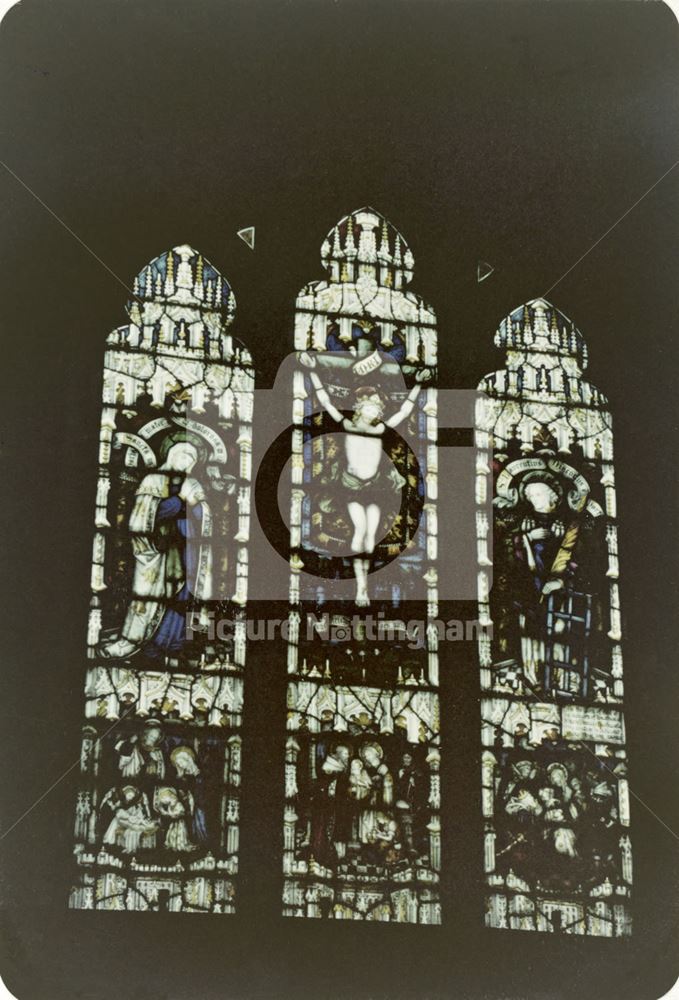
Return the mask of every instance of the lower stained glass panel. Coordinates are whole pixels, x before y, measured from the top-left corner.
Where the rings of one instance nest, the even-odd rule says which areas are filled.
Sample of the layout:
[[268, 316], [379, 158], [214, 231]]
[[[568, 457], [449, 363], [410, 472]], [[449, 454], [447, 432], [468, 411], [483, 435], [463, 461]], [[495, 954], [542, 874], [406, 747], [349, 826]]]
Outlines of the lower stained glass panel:
[[440, 924], [438, 885], [440, 864], [438, 697], [434, 691], [421, 689], [414, 680], [392, 690], [334, 685], [310, 678], [289, 683], [289, 734], [286, 753], [284, 871], [284, 911], [285, 915]]
[[171, 712], [169, 718], [123, 719], [113, 729], [102, 720], [84, 729], [81, 758], [81, 788], [77, 802], [75, 856], [79, 871], [70, 905], [86, 909], [158, 910], [232, 913], [237, 871], [241, 740], [238, 733], [187, 724]]

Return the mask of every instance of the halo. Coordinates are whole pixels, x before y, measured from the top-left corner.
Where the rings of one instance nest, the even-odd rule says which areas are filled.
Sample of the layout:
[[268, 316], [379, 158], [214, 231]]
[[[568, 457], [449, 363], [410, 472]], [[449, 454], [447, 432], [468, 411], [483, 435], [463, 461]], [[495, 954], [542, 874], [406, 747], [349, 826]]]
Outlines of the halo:
[[178, 429], [169, 433], [165, 436], [160, 444], [158, 451], [159, 452], [160, 464], [164, 463], [171, 448], [177, 444], [190, 444], [196, 449], [199, 463], [205, 462], [207, 455], [207, 450], [205, 443], [199, 435], [183, 429]]
[[185, 745], [181, 745], [174, 748], [170, 754], [171, 763], [175, 763], [176, 758], [180, 753], [184, 752], [188, 753], [191, 757], [194, 763], [196, 763], [196, 758], [195, 751], [189, 746]]
[[525, 498], [525, 490], [528, 485], [539, 483], [547, 485], [557, 496], [559, 501], [563, 500], [564, 488], [557, 478], [546, 467], [544, 472], [539, 471], [532, 471], [526, 474], [520, 481], [518, 485], [519, 495], [523, 501]]
[[384, 757], [384, 751], [381, 745], [375, 741], [371, 741], [363, 744], [359, 750], [359, 755], [363, 761], [365, 751], [372, 747], [376, 751], [381, 761]]

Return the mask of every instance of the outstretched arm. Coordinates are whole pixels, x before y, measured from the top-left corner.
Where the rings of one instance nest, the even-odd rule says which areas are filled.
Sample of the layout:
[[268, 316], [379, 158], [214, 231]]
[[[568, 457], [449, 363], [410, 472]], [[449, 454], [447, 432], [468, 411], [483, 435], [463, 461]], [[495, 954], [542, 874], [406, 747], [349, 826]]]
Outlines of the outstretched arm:
[[399, 410], [388, 419], [384, 421], [386, 426], [392, 428], [396, 427], [412, 413], [415, 403], [421, 389], [421, 385], [417, 384], [411, 391]]
[[383, 422], [388, 427], [393, 428], [397, 426], [411, 414], [413, 410], [418, 396], [422, 387], [422, 383], [426, 381], [431, 377], [431, 373], [429, 369], [422, 369], [416, 373], [416, 384], [411, 390], [407, 398], [397, 412], [390, 418]]
[[[334, 405], [331, 401], [329, 395], [315, 370], [310, 370], [310, 376], [311, 382], [315, 389], [319, 402], [323, 408], [337, 423], [344, 423], [344, 416]], [[316, 359], [311, 355], [304, 351], [300, 356], [300, 360], [304, 366], [311, 369], [315, 368], [316, 363]]]
[[343, 415], [334, 405], [331, 401], [327, 391], [324, 387], [319, 377], [313, 370], [310, 374], [311, 381], [316, 391], [317, 397], [324, 410], [338, 423], [343, 423], [344, 419]]

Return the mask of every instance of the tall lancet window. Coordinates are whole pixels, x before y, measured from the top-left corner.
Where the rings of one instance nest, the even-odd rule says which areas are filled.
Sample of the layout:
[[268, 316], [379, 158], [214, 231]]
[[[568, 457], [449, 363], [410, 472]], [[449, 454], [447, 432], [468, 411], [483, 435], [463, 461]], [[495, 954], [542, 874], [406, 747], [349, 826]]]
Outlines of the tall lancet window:
[[413, 255], [403, 237], [379, 213], [367, 208], [344, 217], [330, 232], [320, 252], [329, 277], [306, 286], [297, 298], [295, 332], [298, 365], [293, 377], [293, 425], [290, 515], [291, 543], [284, 835], [284, 913], [291, 916], [436, 924], [440, 922], [439, 721], [437, 634], [427, 623], [437, 616], [436, 437], [436, 316], [407, 286], [413, 274]]
[[238, 861], [239, 796], [250, 500], [251, 433], [254, 377], [249, 354], [230, 334], [236, 303], [227, 281], [195, 249], [181, 245], [154, 259], [134, 280], [134, 296], [127, 307], [130, 322], [109, 334], [105, 358], [87, 650], [86, 706], [75, 830], [76, 875], [70, 903], [75, 908], [233, 913]]
[[629, 901], [632, 878], [624, 724], [618, 553], [612, 429], [605, 397], [582, 377], [588, 356], [583, 338], [572, 322], [540, 298], [512, 312], [500, 325], [494, 343], [506, 350], [506, 367], [484, 378], [477, 414], [477, 499], [480, 505], [492, 489], [494, 514], [492, 532], [485, 514], [478, 514], [479, 619], [491, 628], [478, 641], [482, 698], [482, 799], [484, 816], [487, 923], [490, 927], [619, 937], [630, 933]]

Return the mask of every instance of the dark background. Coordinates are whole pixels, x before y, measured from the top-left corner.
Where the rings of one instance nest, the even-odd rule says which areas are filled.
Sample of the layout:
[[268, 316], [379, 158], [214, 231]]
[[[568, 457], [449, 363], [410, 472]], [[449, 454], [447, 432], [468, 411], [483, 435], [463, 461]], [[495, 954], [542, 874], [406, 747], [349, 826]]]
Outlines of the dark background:
[[[498, 321], [512, 308], [544, 292], [679, 158], [679, 28], [669, 8], [654, 2], [280, 2], [28, 0], [11, 9], [0, 27], [1, 149], [6, 164], [128, 284], [147, 261], [173, 245], [190, 241], [231, 280], [239, 304], [235, 329], [254, 353], [261, 388], [271, 384], [279, 359], [290, 350], [294, 298], [302, 283], [322, 276], [318, 249], [326, 232], [345, 213], [369, 202], [402, 229], [416, 256], [413, 288], [434, 304], [440, 318], [441, 384], [468, 387], [503, 361], [491, 343]], [[608, 395], [615, 418], [635, 866], [634, 936], [630, 942], [486, 931], [482, 925], [477, 683], [472, 645], [448, 644], [443, 656], [444, 824], [444, 924], [439, 928], [314, 922], [279, 918], [284, 699], [283, 650], [252, 645], [246, 691], [241, 884], [238, 917], [68, 912], [76, 770], [72, 769], [2, 841], [0, 974], [18, 998], [300, 997], [648, 998], [661, 996], [679, 973], [677, 922], [679, 831], [677, 788], [677, 583], [676, 394], [678, 169], [661, 182], [548, 296], [582, 328], [591, 349], [590, 379]], [[106, 332], [124, 320], [125, 289], [1, 167], [3, 256], [0, 278], [3, 327], [3, 724], [2, 828], [7, 829], [77, 760], [83, 707], [84, 653], [103, 349]], [[258, 227], [254, 254], [236, 236], [237, 228]], [[479, 258], [497, 269], [482, 285], [475, 281]], [[471, 608], [446, 608], [446, 616], [474, 614]]]

